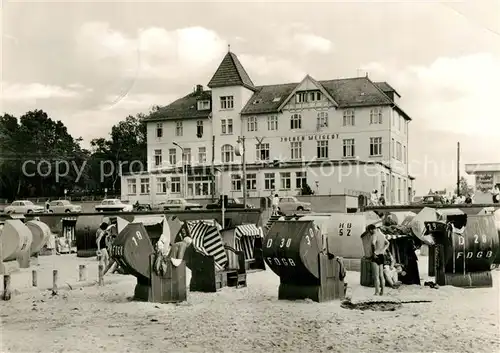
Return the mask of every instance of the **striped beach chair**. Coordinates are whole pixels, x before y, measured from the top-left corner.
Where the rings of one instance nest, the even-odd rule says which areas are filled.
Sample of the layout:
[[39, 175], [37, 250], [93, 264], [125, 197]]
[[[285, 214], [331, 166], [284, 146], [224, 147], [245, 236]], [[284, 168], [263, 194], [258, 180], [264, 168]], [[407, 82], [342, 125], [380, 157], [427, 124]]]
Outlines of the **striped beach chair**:
[[255, 238], [263, 238], [263, 233], [262, 228], [257, 226], [253, 224], [245, 224], [236, 227], [235, 232], [235, 240], [236, 250], [243, 252], [245, 256], [245, 260], [250, 260], [254, 259]]
[[193, 240], [193, 246], [196, 251], [205, 256], [213, 256], [215, 264], [217, 270], [222, 270], [226, 267], [228, 260], [224, 247], [220, 233], [221, 227], [216, 221], [208, 220], [201, 220], [197, 221], [186, 221], [187, 233]]

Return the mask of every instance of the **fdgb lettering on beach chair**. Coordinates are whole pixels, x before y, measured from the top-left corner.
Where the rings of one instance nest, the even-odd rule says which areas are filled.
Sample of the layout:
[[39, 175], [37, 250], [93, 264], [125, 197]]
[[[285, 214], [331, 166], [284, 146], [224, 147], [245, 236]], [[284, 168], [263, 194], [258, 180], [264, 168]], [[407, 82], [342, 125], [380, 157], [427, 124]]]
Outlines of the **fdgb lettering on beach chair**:
[[334, 249], [329, 249], [323, 242], [320, 229], [315, 225], [314, 221], [289, 220], [275, 222], [264, 239], [263, 248], [263, 255], [267, 264], [280, 278], [278, 299], [295, 300], [308, 298], [318, 302], [344, 298], [344, 285], [341, 262], [334, 255]]
[[500, 250], [499, 236], [494, 216], [490, 215], [466, 215], [468, 221], [464, 224], [457, 224], [453, 222], [447, 222], [445, 231], [433, 232], [436, 240], [435, 257], [435, 264], [436, 282], [440, 285], [451, 285], [461, 287], [492, 287], [491, 265], [496, 263], [498, 254]]
[[192, 275], [190, 283], [190, 291], [209, 292], [215, 292], [226, 286], [242, 287], [246, 287], [246, 274], [244, 253], [228, 245], [224, 245], [221, 235], [221, 226], [214, 220], [199, 220], [197, 221], [186, 221], [177, 235], [176, 239], [179, 241], [188, 236], [192, 238], [192, 246], [187, 249], [185, 256], [187, 266], [191, 271]]
[[137, 283], [134, 292], [134, 298], [138, 300], [142, 300], [154, 302], [167, 303], [178, 302], [186, 300], [187, 296], [186, 279], [186, 266], [184, 261], [178, 261], [181, 263], [177, 267], [170, 261], [166, 262], [167, 267], [165, 273], [161, 276], [154, 270], [155, 254], [154, 247], [157, 242], [152, 242], [145, 227], [142, 223], [130, 223], [122, 230], [114, 241], [110, 253], [113, 259], [128, 273], [137, 277]]

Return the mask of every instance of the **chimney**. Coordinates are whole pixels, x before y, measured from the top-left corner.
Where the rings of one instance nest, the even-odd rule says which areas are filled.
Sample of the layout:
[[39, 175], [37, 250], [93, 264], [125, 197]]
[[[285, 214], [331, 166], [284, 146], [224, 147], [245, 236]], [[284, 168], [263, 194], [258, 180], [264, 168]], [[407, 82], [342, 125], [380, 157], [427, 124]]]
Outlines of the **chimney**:
[[200, 84], [196, 85], [196, 93], [202, 93], [203, 91], [203, 85], [198, 85]]

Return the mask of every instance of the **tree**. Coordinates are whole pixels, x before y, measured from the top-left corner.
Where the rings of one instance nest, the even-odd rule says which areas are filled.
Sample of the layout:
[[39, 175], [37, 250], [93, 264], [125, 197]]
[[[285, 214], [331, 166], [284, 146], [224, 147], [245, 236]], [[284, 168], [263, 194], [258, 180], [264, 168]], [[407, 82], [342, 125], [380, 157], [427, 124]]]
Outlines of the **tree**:
[[455, 194], [457, 195], [461, 195], [465, 196], [469, 194], [473, 194], [474, 192], [474, 188], [468, 184], [468, 182], [466, 178], [465, 177], [461, 177], [459, 181], [459, 184], [460, 190], [455, 189]]
[[18, 119], [12, 115], [6, 114], [0, 118], [0, 148], [2, 148], [0, 176], [1, 184], [1, 196], [9, 199], [26, 196], [43, 196], [62, 195], [64, 189], [72, 189], [75, 185], [84, 181], [78, 179], [77, 169], [71, 166], [81, 166], [88, 156], [87, 152], [80, 147], [81, 138], [74, 139], [69, 133], [65, 125], [60, 121], [54, 121], [43, 110], [34, 110], [26, 113]]
[[105, 188], [116, 191], [120, 190], [120, 183], [117, 183], [121, 173], [137, 172], [142, 171], [138, 169], [146, 170], [147, 157], [146, 126], [144, 119], [148, 116], [141, 113], [134, 116], [129, 116], [124, 120], [113, 126], [110, 134], [110, 138], [99, 138], [91, 140], [92, 155], [90, 163], [91, 167], [91, 178], [96, 188]]

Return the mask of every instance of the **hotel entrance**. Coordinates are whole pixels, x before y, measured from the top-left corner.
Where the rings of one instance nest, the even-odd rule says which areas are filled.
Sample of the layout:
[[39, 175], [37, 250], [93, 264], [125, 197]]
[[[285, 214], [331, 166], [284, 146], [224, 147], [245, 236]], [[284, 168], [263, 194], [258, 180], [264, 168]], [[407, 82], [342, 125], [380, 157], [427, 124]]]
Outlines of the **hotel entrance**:
[[187, 189], [188, 193], [187, 197], [189, 198], [203, 196], [207, 196], [207, 197], [211, 195], [211, 176], [205, 176], [197, 175], [195, 176], [188, 176], [188, 180]]

